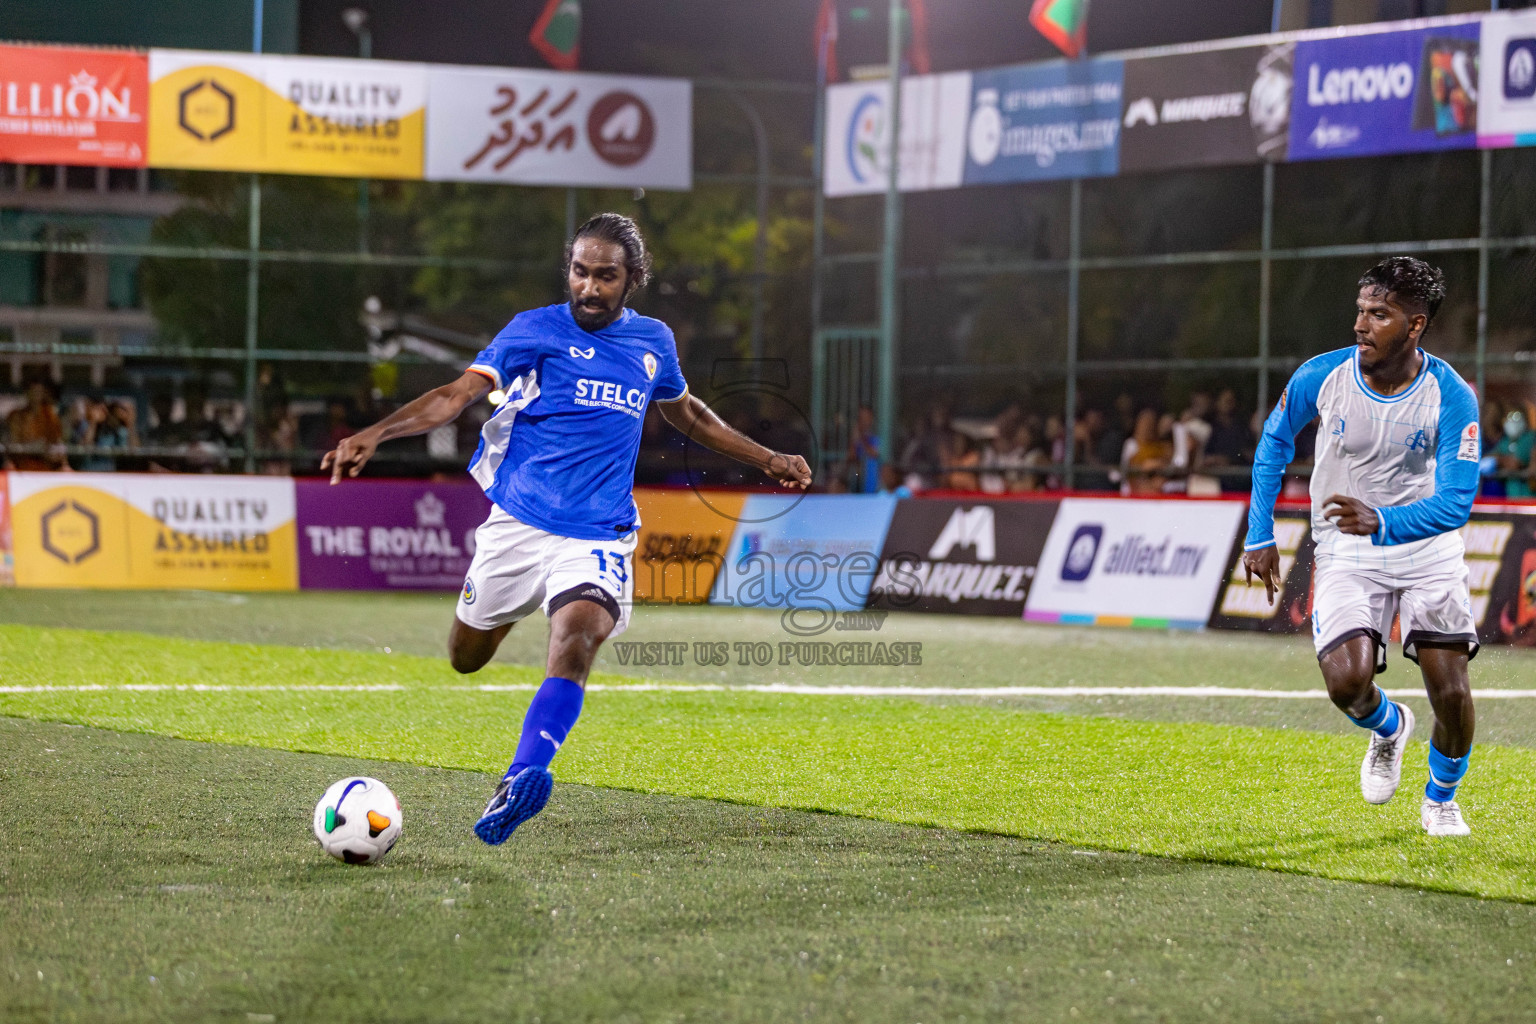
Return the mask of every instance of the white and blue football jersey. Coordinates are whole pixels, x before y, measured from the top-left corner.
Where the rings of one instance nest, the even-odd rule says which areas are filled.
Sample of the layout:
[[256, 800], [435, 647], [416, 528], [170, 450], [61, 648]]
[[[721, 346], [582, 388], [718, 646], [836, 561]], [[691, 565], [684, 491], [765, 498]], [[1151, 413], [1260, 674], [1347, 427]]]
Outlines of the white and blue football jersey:
[[[1385, 569], [1442, 560], [1461, 560], [1464, 552], [1459, 530], [1468, 520], [1479, 482], [1480, 444], [1477, 401], [1470, 387], [1445, 361], [1424, 353], [1421, 372], [1405, 390], [1387, 397], [1371, 389], [1360, 368], [1357, 349], [1353, 346], [1314, 357], [1296, 371], [1264, 426], [1253, 469], [1253, 491], [1245, 549], [1253, 550], [1275, 543], [1273, 510], [1285, 469], [1294, 455], [1294, 436], [1315, 417], [1320, 417], [1311, 483], [1312, 529], [1319, 559], [1336, 559], [1361, 566]], [[1372, 505], [1381, 525], [1369, 538], [1344, 534], [1322, 513], [1325, 500], [1338, 493]]]
[[489, 377], [508, 397], [486, 423], [468, 470], [493, 502], [517, 520], [556, 535], [586, 540], [609, 540], [626, 535], [640, 525], [632, 485], [644, 416], [650, 400], [675, 401], [687, 393], [672, 333], [664, 323], [626, 309], [614, 323], [591, 333], [576, 323], [567, 304], [562, 303], [520, 313], [479, 354], [469, 369]]

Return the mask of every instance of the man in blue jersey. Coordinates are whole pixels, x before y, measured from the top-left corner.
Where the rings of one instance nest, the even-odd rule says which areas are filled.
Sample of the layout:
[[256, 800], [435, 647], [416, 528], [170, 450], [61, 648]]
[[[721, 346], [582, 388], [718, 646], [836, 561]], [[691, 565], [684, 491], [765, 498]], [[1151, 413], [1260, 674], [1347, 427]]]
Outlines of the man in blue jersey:
[[1386, 668], [1386, 639], [1398, 614], [1404, 654], [1420, 666], [1434, 717], [1421, 822], [1431, 836], [1466, 835], [1470, 832], [1454, 796], [1469, 763], [1475, 723], [1467, 666], [1479, 649], [1460, 529], [1468, 520], [1477, 487], [1481, 453], [1476, 395], [1449, 365], [1418, 347], [1446, 293], [1441, 271], [1413, 257], [1389, 257], [1370, 269], [1359, 282], [1353, 346], [1314, 357], [1296, 371], [1266, 423], [1255, 458], [1244, 570], [1262, 580], [1271, 601], [1281, 582], [1272, 511], [1299, 430], [1320, 416], [1311, 492], [1316, 564], [1312, 621], [1315, 645], [1329, 695], [1338, 708], [1372, 736], [1361, 769], [1361, 793], [1373, 805], [1388, 802], [1399, 785], [1404, 749], [1416, 723], [1409, 706], [1387, 700], [1373, 679]]
[[448, 642], [453, 668], [468, 674], [484, 667], [514, 624], [542, 606], [551, 624], [546, 678], [527, 711], [515, 758], [474, 829], [483, 841], [495, 845], [545, 806], [553, 783], [548, 767], [578, 718], [588, 674], [600, 643], [623, 632], [630, 620], [638, 513], [631, 490], [645, 411], [654, 400], [668, 423], [718, 452], [759, 468], [785, 486], [805, 488], [812, 478], [804, 458], [769, 450], [729, 427], [688, 390], [667, 325], [626, 308], [630, 297], [649, 280], [649, 258], [638, 228], [628, 217], [607, 212], [580, 226], [566, 250], [569, 301], [521, 313], [504, 328], [457, 381], [429, 392], [338, 445], [322, 462], [335, 483], [357, 474], [383, 441], [427, 432], [453, 420], [469, 405], [498, 389], [506, 398], [486, 424], [469, 470], [494, 503], [489, 517], [476, 533], [476, 551], [461, 593]]

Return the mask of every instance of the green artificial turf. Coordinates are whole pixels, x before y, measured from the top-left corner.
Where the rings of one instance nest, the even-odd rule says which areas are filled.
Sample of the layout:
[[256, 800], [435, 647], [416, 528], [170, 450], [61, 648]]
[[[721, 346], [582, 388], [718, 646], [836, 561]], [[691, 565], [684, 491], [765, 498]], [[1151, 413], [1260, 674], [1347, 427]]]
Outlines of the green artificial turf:
[[[558, 780], [599, 786], [840, 813], [904, 823], [976, 830], [1131, 851], [1526, 901], [1536, 899], [1536, 867], [1529, 855], [1529, 823], [1536, 818], [1536, 750], [1480, 746], [1461, 798], [1475, 834], [1465, 840], [1429, 840], [1419, 829], [1417, 815], [1426, 746], [1410, 746], [1402, 794], [1385, 808], [1364, 805], [1356, 789], [1361, 740], [1314, 733], [1025, 713], [1004, 707], [885, 698], [606, 691], [594, 694], [555, 767]], [[437, 660], [398, 655], [208, 643], [148, 636], [0, 626], [0, 665], [7, 685], [104, 685], [104, 690], [0, 694], [0, 713], [221, 742], [369, 757], [487, 772], [502, 770], [514, 745], [529, 692], [480, 692]], [[110, 688], [132, 683], [253, 686], [379, 685], [402, 689], [371, 691], [138, 691]], [[531, 685], [537, 670], [501, 668], [474, 679], [494, 685]]]
[[[9, 1022], [258, 1021], [752, 1022], [765, 1021], [1525, 1021], [1536, 993], [1536, 907], [833, 816], [559, 785], [546, 812], [499, 849], [478, 844], [467, 828], [492, 780], [486, 775], [0, 719], [0, 1019]], [[324, 858], [308, 835], [311, 803], [331, 780], [358, 772], [385, 778], [403, 799], [406, 832], [381, 867], [350, 868]]]

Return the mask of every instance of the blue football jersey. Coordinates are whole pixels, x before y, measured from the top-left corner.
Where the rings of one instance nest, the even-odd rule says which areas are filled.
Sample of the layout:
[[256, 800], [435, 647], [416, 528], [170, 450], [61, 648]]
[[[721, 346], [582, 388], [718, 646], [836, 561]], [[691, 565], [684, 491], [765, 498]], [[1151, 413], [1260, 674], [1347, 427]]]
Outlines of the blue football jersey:
[[664, 323], [627, 310], [610, 326], [590, 332], [577, 325], [567, 304], [562, 303], [520, 313], [479, 354], [469, 369], [489, 377], [508, 397], [486, 423], [468, 470], [495, 504], [520, 521], [557, 535], [586, 540], [607, 540], [627, 534], [640, 524], [632, 489], [644, 415], [651, 400], [675, 401], [687, 393], [672, 333]]

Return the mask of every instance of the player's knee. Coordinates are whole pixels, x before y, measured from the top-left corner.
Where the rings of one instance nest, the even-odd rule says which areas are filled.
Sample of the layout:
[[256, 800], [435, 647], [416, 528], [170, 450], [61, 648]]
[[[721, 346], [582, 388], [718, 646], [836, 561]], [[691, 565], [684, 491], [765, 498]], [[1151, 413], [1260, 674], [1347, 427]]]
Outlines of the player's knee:
[[483, 667], [490, 660], [481, 652], [468, 650], [450, 643], [449, 652], [449, 661], [455, 671], [461, 674], [471, 674]]

